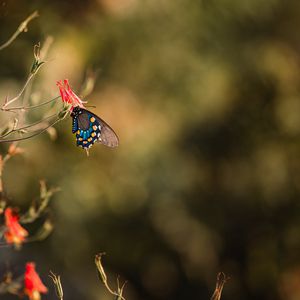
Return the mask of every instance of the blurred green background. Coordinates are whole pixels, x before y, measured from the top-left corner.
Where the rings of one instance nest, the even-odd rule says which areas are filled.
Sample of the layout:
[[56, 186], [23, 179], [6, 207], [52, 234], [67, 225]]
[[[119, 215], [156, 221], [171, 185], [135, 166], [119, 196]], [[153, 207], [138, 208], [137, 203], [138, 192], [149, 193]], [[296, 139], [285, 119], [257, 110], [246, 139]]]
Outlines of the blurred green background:
[[[15, 157], [6, 167], [4, 177], [6, 190], [15, 206], [20, 205], [24, 208], [38, 195], [38, 180], [45, 177], [49, 185], [60, 186], [62, 190], [51, 202], [52, 212], [51, 217], [56, 226], [53, 234], [43, 242], [26, 244], [20, 252], [1, 247], [0, 261], [2, 270], [8, 261], [12, 271], [22, 273], [26, 261], [35, 261], [39, 273], [51, 291], [42, 299], [55, 299], [51, 281], [47, 276], [49, 269], [61, 275], [66, 299], [111, 299], [97, 279], [93, 260], [96, 253], [105, 251], [104, 265], [113, 284], [117, 274], [128, 281], [125, 295], [128, 300], [143, 299], [209, 299], [213, 291], [217, 272], [223, 271], [231, 277], [221, 299], [278, 299], [291, 300], [300, 299], [300, 84], [300, 34], [300, 2], [296, 0], [285, 1], [273, 0], [141, 0], [35, 1], [0, 1], [0, 41], [4, 41], [30, 13], [37, 9], [41, 15], [29, 25], [29, 31], [23, 34], [8, 48], [0, 52], [0, 97], [15, 95], [26, 78], [31, 65], [33, 45], [51, 35], [54, 39], [47, 64], [42, 68], [33, 85], [33, 95], [40, 95], [45, 101], [59, 94], [55, 82], [68, 77], [74, 90], [78, 92], [88, 69], [98, 70], [96, 88], [86, 100], [97, 108], [91, 109], [109, 123], [120, 136], [120, 147], [114, 150], [98, 145], [92, 147], [89, 158], [75, 143], [71, 130], [71, 119], [67, 118], [56, 126], [58, 137], [53, 143], [47, 134], [19, 144], [27, 150], [23, 157]], [[2, 144], [3, 153], [7, 146]]]

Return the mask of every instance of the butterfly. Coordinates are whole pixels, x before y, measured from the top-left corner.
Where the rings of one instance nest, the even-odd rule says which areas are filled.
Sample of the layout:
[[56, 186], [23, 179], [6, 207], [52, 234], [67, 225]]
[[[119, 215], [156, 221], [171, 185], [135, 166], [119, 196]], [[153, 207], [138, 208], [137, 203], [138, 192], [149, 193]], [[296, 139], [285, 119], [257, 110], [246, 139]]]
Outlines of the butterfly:
[[78, 106], [74, 107], [70, 116], [72, 117], [72, 133], [76, 133], [76, 140], [77, 146], [80, 146], [88, 152], [88, 150], [95, 142], [99, 142], [109, 147], [117, 147], [119, 143], [119, 139], [113, 129], [104, 121], [96, 115], [89, 111]]

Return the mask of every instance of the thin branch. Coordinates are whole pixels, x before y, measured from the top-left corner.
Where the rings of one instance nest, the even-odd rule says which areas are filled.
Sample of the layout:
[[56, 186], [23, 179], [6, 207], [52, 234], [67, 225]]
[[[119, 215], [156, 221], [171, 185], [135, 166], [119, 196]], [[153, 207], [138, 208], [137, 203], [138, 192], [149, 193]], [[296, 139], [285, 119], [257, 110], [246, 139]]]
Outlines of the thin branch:
[[45, 211], [48, 206], [50, 200], [54, 194], [60, 191], [60, 188], [54, 187], [48, 189], [44, 180], [40, 180], [40, 198], [38, 202], [38, 204], [34, 203], [31, 206], [25, 214], [20, 218], [20, 223], [24, 224], [33, 222], [38, 218], [39, 218], [44, 211]]
[[[7, 153], [4, 156], [0, 155], [0, 194], [2, 197], [3, 191], [3, 182], [2, 180], [4, 167], [7, 162], [11, 157], [21, 153], [23, 153], [23, 151], [22, 149], [17, 147], [16, 143], [14, 143], [10, 145], [10, 146]], [[2, 202], [3, 200], [1, 196], [0, 201], [0, 209], [1, 209], [3, 205]]]
[[[41, 48], [40, 41], [38, 44], [34, 45], [33, 53], [34, 57], [34, 61], [32, 65], [30, 73], [31, 73], [35, 74], [44, 63], [46, 63], [45, 59], [54, 40], [55, 39], [51, 36], [47, 36]], [[22, 101], [22, 107], [26, 106], [30, 99], [31, 91], [33, 84], [33, 79], [30, 84], [28, 86], [24, 94]], [[24, 113], [24, 110], [21, 112]]]
[[17, 96], [12, 99], [8, 101], [8, 99], [6, 99], [4, 104], [1, 109], [4, 111], [8, 110], [6, 108], [6, 107], [20, 98], [28, 85], [33, 77], [34, 77], [35, 73], [30, 73], [25, 83], [20, 92], [19, 92]]
[[[39, 43], [34, 46], [33, 54], [34, 52], [34, 59], [30, 72], [26, 81], [21, 90], [18, 94], [17, 96], [10, 100], [9, 101], [7, 97], [5, 100], [5, 102], [1, 109], [4, 111], [7, 110], [7, 106], [16, 101], [20, 98], [26, 89], [33, 78], [37, 73], [40, 68], [45, 62], [40, 60], [40, 43]], [[44, 55], [46, 55], [46, 53], [44, 50]]]
[[39, 135], [46, 131], [49, 128], [53, 126], [58, 123], [58, 122], [62, 120], [59, 118], [52, 123], [47, 126], [41, 130], [37, 131], [33, 131], [33, 134], [32, 134], [28, 136], [19, 138], [11, 139], [0, 139], [0, 143], [12, 142], [26, 140]]
[[116, 300], [126, 299], [123, 296], [123, 292], [124, 288], [127, 283], [127, 281], [125, 281], [122, 285], [121, 287], [120, 284], [119, 277], [117, 277], [117, 282], [118, 296], [117, 295]]
[[29, 110], [41, 107], [42, 106], [46, 105], [55, 101], [61, 97], [59, 96], [56, 97], [52, 99], [41, 103], [36, 105], [28, 106], [27, 107], [23, 106], [8, 108], [3, 108], [1, 109], [7, 111], [22, 110]]
[[14, 124], [13, 128], [4, 134], [0, 136], [0, 141], [1, 143], [1, 139], [10, 135], [16, 132], [21, 132], [27, 129], [35, 126], [39, 124], [41, 124], [47, 120], [51, 119], [58, 116], [58, 114], [54, 114], [49, 116], [43, 119], [28, 125], [21, 127], [17, 128], [16, 125], [16, 121]]
[[21, 276], [13, 280], [13, 275], [11, 272], [7, 272], [4, 276], [0, 283], [0, 294], [10, 293], [11, 294], [15, 295], [19, 295], [19, 292], [22, 286], [22, 280], [24, 280], [24, 278], [25, 277]]
[[25, 243], [29, 243], [39, 241], [45, 240], [53, 231], [54, 227], [53, 223], [52, 223], [48, 218], [34, 235], [26, 239]]
[[225, 273], [221, 272], [219, 274], [218, 272], [217, 278], [215, 290], [211, 298], [211, 300], [220, 300], [223, 288], [225, 284], [230, 278], [225, 275]]
[[113, 291], [111, 287], [109, 285], [107, 281], [107, 276], [103, 267], [102, 262], [102, 256], [106, 254], [104, 253], [100, 253], [95, 256], [95, 262], [97, 269], [99, 278], [107, 290], [111, 295], [116, 296], [116, 299], [121, 300], [126, 300], [123, 295], [123, 290], [125, 286], [126, 282], [120, 287], [119, 282], [119, 278], [117, 278], [117, 287], [118, 291]]
[[[43, 119], [38, 121], [35, 123], [19, 128], [15, 128], [15, 126], [9, 131], [1, 136], [0, 137], [0, 143], [3, 142], [12, 142], [26, 140], [32, 137], [34, 137], [48, 130], [48, 129], [56, 124], [67, 116], [69, 112], [68, 106], [64, 106], [61, 111], [60, 111], [56, 114], [54, 114]], [[58, 118], [52, 123], [41, 130], [39, 131], [33, 131], [33, 134], [26, 137], [11, 139], [3, 139], [3, 137], [5, 137], [14, 133], [14, 132], [18, 132], [22, 133], [25, 129], [33, 127], [36, 125], [41, 124], [46, 120], [54, 117]]]
[[28, 23], [39, 16], [38, 11], [34, 11], [31, 15], [26, 18], [19, 26], [16, 31], [5, 43], [0, 46], [0, 51], [7, 47], [17, 38], [20, 33], [25, 32], [28, 30], [27, 27]]
[[[10, 145], [7, 152], [4, 156], [2, 155], [0, 155], [0, 214], [2, 214], [6, 206], [7, 199], [6, 199], [4, 191], [3, 178], [3, 173], [5, 165], [10, 158], [16, 155], [20, 154], [24, 152], [22, 148], [18, 147], [16, 142]], [[2, 229], [5, 227], [1, 226], [3, 227], [0, 227], [0, 237], [1, 239], [3, 234]]]
[[61, 282], [60, 277], [60, 275], [58, 275], [54, 274], [51, 270], [49, 276], [52, 280], [54, 284], [56, 295], [60, 300], [63, 300], [63, 291]]

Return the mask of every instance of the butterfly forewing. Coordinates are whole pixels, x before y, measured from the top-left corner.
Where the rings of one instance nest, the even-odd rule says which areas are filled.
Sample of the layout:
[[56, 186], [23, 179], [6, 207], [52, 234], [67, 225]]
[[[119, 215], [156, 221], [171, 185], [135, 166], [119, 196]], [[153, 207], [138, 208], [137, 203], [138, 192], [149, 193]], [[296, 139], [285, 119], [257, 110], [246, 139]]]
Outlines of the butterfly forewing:
[[100, 137], [98, 141], [103, 144], [109, 147], [117, 147], [119, 143], [119, 141], [118, 137], [114, 131], [107, 123], [97, 116], [95, 116], [99, 123], [100, 123], [101, 129], [101, 133]]
[[86, 130], [88, 130], [90, 126], [90, 121], [89, 114], [88, 112], [84, 112], [78, 116], [78, 125], [79, 129]]

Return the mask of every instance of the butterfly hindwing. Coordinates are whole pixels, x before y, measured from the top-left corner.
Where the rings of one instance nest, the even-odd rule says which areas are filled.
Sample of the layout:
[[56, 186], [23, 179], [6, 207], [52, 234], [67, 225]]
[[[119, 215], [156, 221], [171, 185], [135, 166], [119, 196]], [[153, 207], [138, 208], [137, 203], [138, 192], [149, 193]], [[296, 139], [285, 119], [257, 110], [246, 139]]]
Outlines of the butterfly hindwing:
[[82, 148], [87, 149], [91, 147], [97, 141], [109, 147], [114, 147], [118, 146], [118, 137], [110, 126], [104, 121], [93, 113], [89, 111], [79, 107], [75, 107], [71, 115], [73, 120], [72, 132], [76, 134], [77, 146], [81, 146]]

